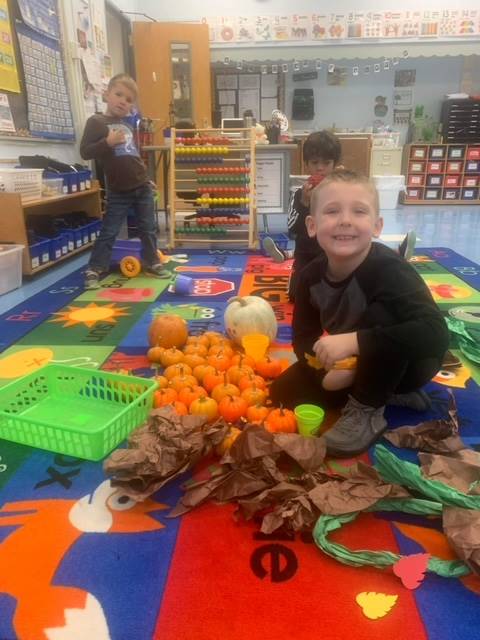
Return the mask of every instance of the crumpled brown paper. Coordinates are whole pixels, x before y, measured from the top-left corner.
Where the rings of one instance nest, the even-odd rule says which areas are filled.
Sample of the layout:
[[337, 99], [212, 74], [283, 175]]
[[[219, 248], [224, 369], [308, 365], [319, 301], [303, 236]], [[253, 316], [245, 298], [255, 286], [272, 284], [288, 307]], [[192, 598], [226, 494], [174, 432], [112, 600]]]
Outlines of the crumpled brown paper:
[[444, 507], [443, 512], [443, 528], [450, 545], [458, 556], [461, 559], [469, 566], [476, 575], [480, 576], [480, 511], [471, 510], [454, 507]]
[[260, 515], [262, 519], [261, 532], [270, 533], [282, 526], [297, 531], [312, 528], [320, 513], [339, 514], [347, 513], [368, 507], [384, 497], [406, 497], [410, 494], [402, 488], [384, 482], [373, 468], [362, 464], [346, 479], [340, 476], [331, 476], [323, 464], [325, 453], [325, 446], [322, 439], [304, 437], [294, 434], [271, 434], [261, 427], [251, 425], [246, 428], [233, 444], [229, 453], [222, 459], [219, 473], [212, 478], [191, 485], [169, 516], [173, 517], [180, 515], [208, 500], [224, 502], [235, 500], [243, 517], [249, 519]]
[[468, 449], [455, 452], [449, 456], [445, 455], [441, 455], [419, 452], [419, 458], [423, 474], [430, 479], [442, 482], [464, 493], [480, 493], [480, 486], [477, 484], [480, 480], [480, 454], [474, 450]]
[[112, 476], [112, 485], [121, 487], [125, 494], [138, 501], [144, 500], [174, 478], [192, 467], [224, 439], [229, 427], [224, 421], [220, 420], [213, 424], [207, 424], [205, 416], [178, 416], [169, 406], [152, 411], [146, 423], [135, 430], [128, 439], [129, 449], [117, 449], [104, 461], [104, 472]]

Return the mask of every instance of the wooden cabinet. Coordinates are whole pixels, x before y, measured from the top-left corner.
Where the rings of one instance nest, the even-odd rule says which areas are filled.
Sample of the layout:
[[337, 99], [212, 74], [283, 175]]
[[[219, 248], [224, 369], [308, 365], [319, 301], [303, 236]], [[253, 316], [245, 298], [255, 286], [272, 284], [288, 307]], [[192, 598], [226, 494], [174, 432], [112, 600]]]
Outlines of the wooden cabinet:
[[90, 219], [100, 219], [102, 214], [99, 183], [93, 180], [91, 189], [73, 194], [22, 202], [20, 195], [16, 193], [0, 193], [0, 210], [2, 214], [2, 219], [0, 227], [0, 242], [13, 243], [24, 245], [25, 249], [23, 253], [22, 264], [22, 270], [24, 274], [31, 275], [50, 267], [67, 258], [91, 247], [94, 242], [82, 243], [82, 247], [76, 248], [65, 255], [54, 261], [48, 261], [33, 269], [28, 240], [28, 218], [35, 216], [61, 216], [76, 211], [85, 212]]
[[405, 146], [403, 161], [407, 187], [404, 203], [423, 204], [435, 203], [440, 204], [480, 204], [480, 144], [433, 144], [419, 143]]

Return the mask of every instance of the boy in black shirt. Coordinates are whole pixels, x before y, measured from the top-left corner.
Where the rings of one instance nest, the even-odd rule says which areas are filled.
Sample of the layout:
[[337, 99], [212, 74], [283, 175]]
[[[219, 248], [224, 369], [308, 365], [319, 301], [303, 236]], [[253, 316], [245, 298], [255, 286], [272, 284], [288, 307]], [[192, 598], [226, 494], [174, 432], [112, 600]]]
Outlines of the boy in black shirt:
[[137, 98], [137, 86], [132, 78], [124, 74], [118, 74], [110, 80], [105, 98], [107, 105], [106, 113], [92, 116], [87, 121], [80, 146], [80, 154], [84, 160], [97, 159], [102, 163], [107, 183], [107, 203], [100, 234], [94, 245], [85, 277], [85, 288], [90, 289], [98, 289], [100, 276], [109, 270], [112, 249], [122, 225], [130, 210], [134, 210], [137, 221], [139, 235], [141, 240], [144, 269], [149, 274], [161, 277], [168, 277], [158, 257], [154, 212], [153, 191], [144, 165], [135, 144], [132, 128], [123, 120], [130, 112]]
[[[272, 401], [292, 407], [307, 402], [328, 406], [345, 404], [341, 417], [325, 435], [328, 455], [348, 457], [364, 452], [388, 426], [383, 415], [386, 404], [406, 406], [425, 411], [431, 404], [420, 387], [429, 381], [441, 367], [443, 356], [448, 347], [448, 329], [424, 281], [408, 263], [395, 252], [371, 239], [380, 235], [383, 223], [378, 213], [378, 195], [371, 181], [352, 172], [338, 171], [325, 178], [312, 194], [311, 213], [306, 220], [309, 237], [315, 238], [324, 252], [303, 269], [297, 288], [293, 324], [293, 345], [298, 361], [273, 383], [271, 390]], [[352, 359], [354, 368], [341, 369], [341, 360]]]

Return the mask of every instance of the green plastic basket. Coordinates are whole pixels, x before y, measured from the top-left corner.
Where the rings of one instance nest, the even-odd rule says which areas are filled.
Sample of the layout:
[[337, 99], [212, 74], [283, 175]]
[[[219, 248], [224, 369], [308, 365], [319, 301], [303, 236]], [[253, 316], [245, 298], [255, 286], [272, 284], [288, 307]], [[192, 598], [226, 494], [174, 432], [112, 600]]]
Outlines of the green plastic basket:
[[48, 365], [1, 388], [0, 389], [0, 438], [23, 444], [89, 460], [100, 460], [108, 454], [138, 426], [145, 421], [152, 407], [154, 392], [158, 385], [155, 380], [62, 365]]

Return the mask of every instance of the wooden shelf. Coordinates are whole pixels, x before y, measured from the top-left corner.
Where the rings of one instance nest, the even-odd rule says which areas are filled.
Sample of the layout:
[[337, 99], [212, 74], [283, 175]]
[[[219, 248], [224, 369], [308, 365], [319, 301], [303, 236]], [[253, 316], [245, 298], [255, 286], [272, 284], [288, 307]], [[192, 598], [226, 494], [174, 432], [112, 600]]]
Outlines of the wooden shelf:
[[23, 209], [27, 209], [61, 201], [65, 201], [84, 197], [88, 197], [100, 192], [98, 184], [90, 189], [75, 193], [69, 194], [64, 194], [56, 196], [51, 197], [43, 198], [36, 200], [22, 202]]
[[92, 243], [83, 246], [69, 253], [55, 261], [49, 262], [32, 270], [28, 233], [28, 218], [32, 216], [64, 216], [81, 208], [88, 218], [97, 219], [102, 217], [99, 182], [93, 181], [91, 189], [77, 193], [40, 199], [28, 202], [22, 202], [19, 193], [0, 193], [0, 211], [2, 211], [2, 221], [0, 227], [0, 242], [13, 243], [25, 246], [22, 258], [22, 269], [24, 274], [32, 275], [49, 268], [66, 259], [91, 247]]

